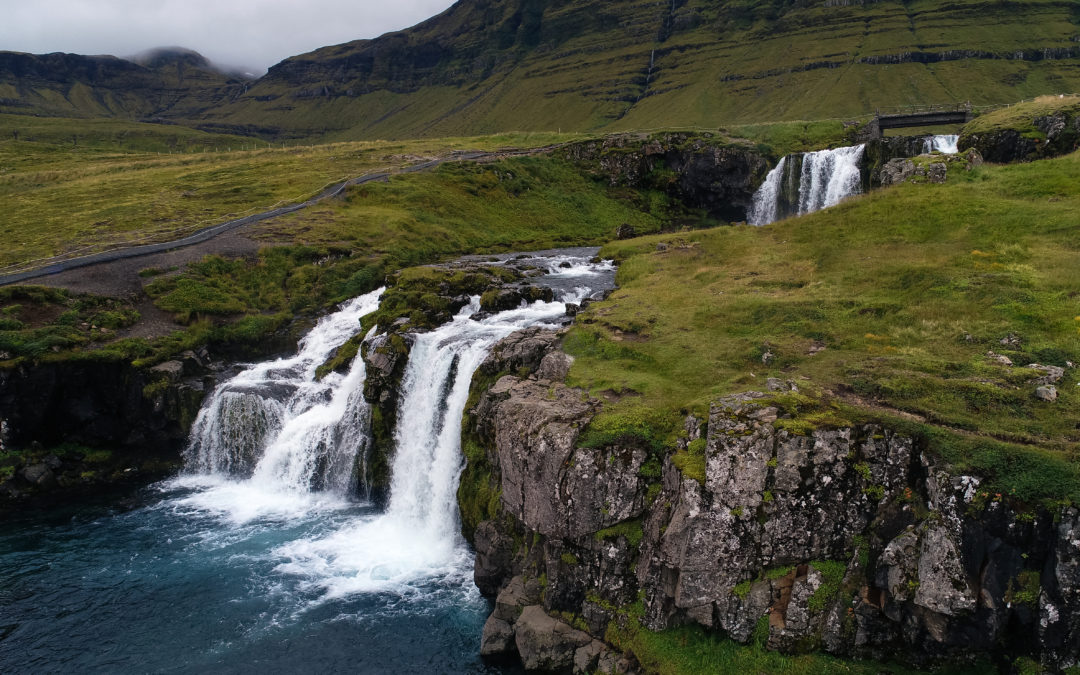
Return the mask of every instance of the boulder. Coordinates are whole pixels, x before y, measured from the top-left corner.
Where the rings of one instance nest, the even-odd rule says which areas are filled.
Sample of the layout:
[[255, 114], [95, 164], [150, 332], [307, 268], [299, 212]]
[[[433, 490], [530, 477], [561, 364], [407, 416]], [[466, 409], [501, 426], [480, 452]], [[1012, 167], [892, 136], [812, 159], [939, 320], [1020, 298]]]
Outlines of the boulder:
[[1042, 376], [1030, 381], [1032, 384], [1041, 385], [1046, 385], [1055, 384], [1063, 378], [1065, 371], [1063, 367], [1048, 365], [1044, 365], [1033, 363], [1025, 367], [1045, 373]]
[[549, 616], [540, 605], [532, 605], [524, 609], [515, 626], [515, 643], [526, 671], [562, 672], [572, 669], [577, 650], [593, 642], [593, 638], [589, 635]]
[[1058, 394], [1056, 387], [1052, 385], [1039, 386], [1035, 391], [1035, 397], [1041, 400], [1051, 402], [1057, 400]]
[[492, 615], [486, 621], [482, 631], [480, 652], [482, 656], [488, 657], [504, 655], [512, 653], [515, 647], [514, 638], [515, 633], [511, 624]]
[[54, 487], [57, 483], [55, 475], [46, 463], [39, 463], [28, 466], [22, 470], [22, 477], [28, 482], [38, 487], [45, 488], [49, 488]]

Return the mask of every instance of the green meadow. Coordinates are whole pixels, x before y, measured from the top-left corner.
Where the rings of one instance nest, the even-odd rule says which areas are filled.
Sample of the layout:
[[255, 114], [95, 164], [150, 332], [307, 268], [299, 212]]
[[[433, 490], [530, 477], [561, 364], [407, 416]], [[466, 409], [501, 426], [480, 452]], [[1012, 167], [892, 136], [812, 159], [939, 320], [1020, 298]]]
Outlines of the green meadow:
[[[1025, 500], [1080, 499], [1077, 378], [1068, 366], [1055, 403], [1037, 400], [1032, 382], [1043, 373], [1025, 367], [1034, 363], [1066, 367], [1080, 355], [1080, 221], [1080, 153], [1058, 159], [954, 172], [945, 185], [904, 184], [857, 197], [831, 209], [761, 227], [730, 227], [655, 236], [608, 244], [602, 253], [620, 260], [619, 290], [581, 315], [565, 346], [576, 358], [570, 381], [612, 401], [606, 408], [607, 426], [631, 428], [646, 410], [652, 425], [674, 429], [685, 410], [705, 414], [711, 401], [725, 394], [763, 388], [769, 376], [794, 381], [802, 393], [779, 401], [795, 416], [789, 429], [798, 432], [865, 419], [884, 419], [910, 430], [961, 469], [991, 476], [996, 488]], [[987, 352], [1008, 356], [1015, 366], [1002, 366]]]

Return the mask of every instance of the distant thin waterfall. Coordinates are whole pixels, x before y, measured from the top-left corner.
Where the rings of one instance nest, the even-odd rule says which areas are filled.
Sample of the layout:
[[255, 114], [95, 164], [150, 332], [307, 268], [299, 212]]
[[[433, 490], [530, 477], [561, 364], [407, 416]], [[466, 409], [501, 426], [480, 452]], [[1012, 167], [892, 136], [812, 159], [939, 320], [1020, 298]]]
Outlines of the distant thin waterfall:
[[347, 374], [330, 373], [319, 382], [314, 371], [331, 356], [332, 352], [358, 331], [360, 318], [376, 310], [382, 289], [347, 302], [340, 310], [324, 318], [301, 341], [296, 356], [255, 364], [216, 388], [194, 422], [186, 455], [187, 470], [201, 474], [216, 474], [251, 479], [251, 483], [271, 489], [345, 491], [352, 481], [354, 461], [367, 445], [368, 408], [361, 394], [366, 373], [363, 360], [356, 358]]
[[866, 146], [858, 145], [814, 152], [790, 155], [783, 158], [767, 176], [765, 181], [755, 194], [748, 215], [748, 222], [753, 225], [765, 225], [785, 217], [810, 213], [837, 204], [844, 198], [861, 192], [860, 163]]
[[958, 135], [936, 135], [925, 138], [922, 153], [927, 154], [935, 151], [953, 155], [959, 151], [957, 145], [959, 137]]

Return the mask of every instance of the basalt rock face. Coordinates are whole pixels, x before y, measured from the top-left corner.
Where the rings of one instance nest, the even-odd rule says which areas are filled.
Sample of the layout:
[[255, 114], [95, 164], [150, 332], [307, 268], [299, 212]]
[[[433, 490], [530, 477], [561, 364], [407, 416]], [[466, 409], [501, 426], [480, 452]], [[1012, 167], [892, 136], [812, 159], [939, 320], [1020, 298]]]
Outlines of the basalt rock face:
[[962, 135], [957, 143], [960, 150], [972, 148], [978, 150], [987, 162], [1006, 163], [1029, 161], [1053, 157], [1072, 152], [1080, 146], [1080, 114], [1074, 111], [1057, 111], [1052, 114], [1036, 117], [1031, 120], [1031, 129], [1004, 128]]
[[709, 135], [668, 134], [645, 139], [637, 135], [610, 136], [605, 139], [574, 144], [561, 151], [567, 158], [582, 164], [595, 175], [604, 179], [612, 186], [660, 189], [691, 208], [703, 209], [713, 217], [733, 222], [744, 221], [756, 188], [764, 179], [769, 167], [766, 159], [749, 146], [719, 144]]
[[866, 142], [860, 167], [860, 171], [863, 190], [866, 191], [884, 185], [886, 178], [882, 173], [890, 161], [900, 158], [911, 158], [920, 155], [923, 151], [926, 136], [896, 136], [870, 140]]
[[[215, 386], [218, 369], [202, 354], [190, 353], [151, 369], [136, 368], [125, 362], [55, 361], [0, 370], [0, 449], [13, 449], [21, 460], [10, 478], [2, 483], [0, 498], [24, 498], [46, 496], [53, 492], [86, 492], [88, 488], [139, 478], [143, 474], [173, 470], [179, 463], [187, 435], [205, 395]], [[100, 465], [86, 464], [81, 450], [49, 455], [47, 448], [72, 445], [105, 450], [109, 459]], [[111, 463], [122, 464], [129, 476], [111, 476]]]
[[[669, 455], [654, 472], [650, 450], [625, 439], [606, 447], [581, 447], [581, 432], [597, 411], [597, 404], [580, 391], [535, 374], [503, 377], [481, 393], [467, 417], [466, 439], [483, 447], [484, 459], [466, 467], [463, 488], [483, 483], [496, 499], [465, 528], [477, 548], [477, 581], [484, 593], [539, 584], [518, 606], [537, 606], [600, 639], [611, 624], [624, 628], [631, 619], [654, 631], [692, 621], [743, 642], [765, 636], [770, 649], [793, 652], [821, 649], [838, 655], [904, 658], [919, 665], [986, 654], [1035, 657], [1048, 669], [1071, 667], [1080, 661], [1080, 510], [1018, 514], [1003, 497], [981, 490], [977, 477], [950, 474], [910, 438], [876, 425], [816, 430], [801, 436], [785, 430], [783, 412], [763, 394], [749, 393], [716, 401], [707, 421], [688, 418], [680, 452], [697, 457], [704, 474], [684, 475]], [[531, 633], [518, 640], [515, 616], [495, 616], [484, 643], [491, 654], [535, 643]], [[589, 645], [567, 627], [558, 634], [563, 655], [545, 662], [569, 673], [575, 655]], [[638, 610], [631, 609], [640, 592], [644, 602]]]

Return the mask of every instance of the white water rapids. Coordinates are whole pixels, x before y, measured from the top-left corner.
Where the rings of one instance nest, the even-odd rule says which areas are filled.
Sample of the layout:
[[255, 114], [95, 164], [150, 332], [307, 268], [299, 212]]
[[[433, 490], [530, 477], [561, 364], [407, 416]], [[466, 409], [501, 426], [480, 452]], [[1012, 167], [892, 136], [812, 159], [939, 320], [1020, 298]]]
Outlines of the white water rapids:
[[[277, 546], [272, 552], [280, 574], [301, 579], [301, 587], [325, 600], [369, 592], [389, 592], [407, 597], [430, 592], [432, 585], [475, 593], [471, 578], [472, 556], [461, 535], [455, 494], [463, 462], [460, 444], [461, 422], [472, 376], [495, 342], [520, 329], [538, 325], [560, 325], [569, 302], [579, 303], [597, 288], [610, 287], [614, 267], [609, 263], [590, 263], [587, 256], [562, 254], [526, 261], [549, 272], [533, 281], [555, 289], [556, 302], [540, 302], [487, 316], [479, 313], [478, 297], [449, 323], [415, 337], [401, 385], [389, 501], [384, 511], [371, 509], [354, 517], [336, 520], [333, 528], [316, 527]], [[337, 347], [358, 331], [360, 318], [376, 309], [380, 290], [350, 302], [320, 322], [302, 342], [297, 356], [253, 365], [218, 387], [208, 399], [194, 426], [188, 457], [189, 472], [175, 483], [194, 491], [176, 502], [179, 508], [211, 514], [238, 527], [260, 527], [267, 522], [308, 523], [320, 512], [342, 512], [355, 506], [356, 482], [368, 442], [370, 416], [362, 395], [365, 373], [363, 359], [357, 358], [346, 375], [333, 373], [316, 383], [315, 371]]]

